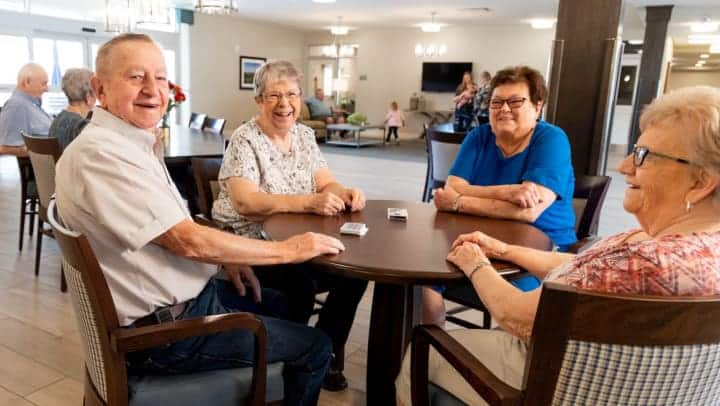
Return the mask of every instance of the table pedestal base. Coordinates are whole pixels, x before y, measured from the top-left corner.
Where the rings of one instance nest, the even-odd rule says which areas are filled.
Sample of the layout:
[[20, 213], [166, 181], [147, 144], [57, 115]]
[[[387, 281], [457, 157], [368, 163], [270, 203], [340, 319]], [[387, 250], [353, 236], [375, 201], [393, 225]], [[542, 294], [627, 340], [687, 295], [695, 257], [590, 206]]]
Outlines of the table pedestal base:
[[400, 369], [405, 350], [411, 338], [412, 328], [420, 322], [421, 286], [387, 284], [375, 282], [368, 343], [367, 374], [366, 378], [367, 386], [367, 405], [396, 405], [394, 381]]

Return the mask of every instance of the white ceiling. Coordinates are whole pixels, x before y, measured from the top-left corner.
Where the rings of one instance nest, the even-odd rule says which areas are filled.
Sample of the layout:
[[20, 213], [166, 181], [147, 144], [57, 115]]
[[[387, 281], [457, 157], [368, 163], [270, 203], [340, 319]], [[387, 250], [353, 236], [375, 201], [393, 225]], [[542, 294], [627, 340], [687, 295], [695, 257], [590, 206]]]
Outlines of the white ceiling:
[[[559, 0], [358, 0], [339, 0], [335, 3], [328, 4], [314, 3], [310, 0], [238, 0], [241, 15], [255, 19], [269, 21], [310, 31], [320, 30], [334, 24], [338, 16], [342, 16], [344, 24], [359, 29], [375, 27], [402, 26], [410, 27], [430, 19], [430, 12], [437, 12], [436, 21], [450, 25], [487, 24], [495, 25], [522, 24], [533, 18], [552, 18], [556, 17]], [[669, 31], [672, 36], [686, 36], [689, 32], [689, 23], [700, 19], [705, 16], [715, 20], [720, 20], [720, 0], [625, 0], [624, 25], [627, 30], [643, 30], [644, 6], [675, 4]], [[193, 0], [176, 0], [174, 4], [184, 8], [192, 8]], [[481, 8], [490, 8], [490, 13], [482, 13]]]

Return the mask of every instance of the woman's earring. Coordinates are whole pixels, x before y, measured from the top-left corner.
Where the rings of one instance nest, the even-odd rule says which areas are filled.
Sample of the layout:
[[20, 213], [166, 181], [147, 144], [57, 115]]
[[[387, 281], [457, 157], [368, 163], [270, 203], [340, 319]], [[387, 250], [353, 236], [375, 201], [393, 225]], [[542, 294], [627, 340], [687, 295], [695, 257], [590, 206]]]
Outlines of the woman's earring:
[[692, 208], [692, 203], [688, 200], [686, 200], [685, 205], [686, 212], [690, 212], [690, 211]]

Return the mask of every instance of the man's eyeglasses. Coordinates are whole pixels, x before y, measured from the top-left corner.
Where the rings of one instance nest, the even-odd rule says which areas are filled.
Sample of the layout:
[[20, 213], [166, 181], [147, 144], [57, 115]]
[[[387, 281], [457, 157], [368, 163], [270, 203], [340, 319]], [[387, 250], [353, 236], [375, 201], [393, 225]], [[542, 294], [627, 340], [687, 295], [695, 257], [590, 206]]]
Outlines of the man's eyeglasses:
[[635, 145], [632, 150], [633, 158], [633, 165], [636, 167], [641, 167], [645, 161], [645, 159], [648, 155], [652, 155], [685, 164], [693, 164], [688, 160], [671, 156], [651, 151], [647, 147], [639, 146]]
[[268, 102], [272, 103], [276, 103], [280, 101], [280, 99], [284, 96], [287, 100], [292, 102], [297, 100], [302, 95], [302, 91], [291, 91], [286, 93], [276, 92], [267, 93], [263, 95], [263, 99]]
[[512, 97], [508, 99], [495, 98], [491, 99], [489, 103], [489, 108], [495, 110], [501, 109], [506, 102], [510, 109], [517, 109], [521, 107], [528, 98], [524, 97]]

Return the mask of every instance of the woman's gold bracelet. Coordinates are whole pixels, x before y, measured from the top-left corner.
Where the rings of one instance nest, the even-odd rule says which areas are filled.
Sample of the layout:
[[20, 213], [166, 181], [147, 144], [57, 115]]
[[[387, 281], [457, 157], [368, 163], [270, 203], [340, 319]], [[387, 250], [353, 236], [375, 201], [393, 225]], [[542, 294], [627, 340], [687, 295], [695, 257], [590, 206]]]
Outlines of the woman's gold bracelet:
[[491, 263], [488, 261], [483, 261], [478, 264], [475, 267], [470, 273], [468, 276], [468, 278], [472, 283], [472, 278], [476, 271], [477, 271], [487, 266], [491, 266]]
[[459, 194], [458, 195], [454, 200], [452, 204], [452, 211], [454, 212], [458, 212], [459, 210], [459, 200], [462, 196], [463, 195]]

